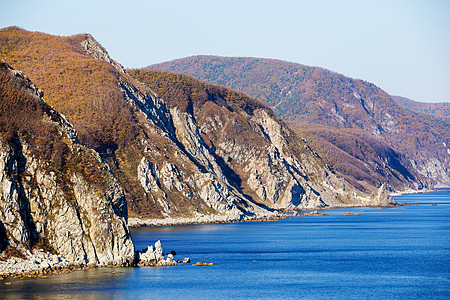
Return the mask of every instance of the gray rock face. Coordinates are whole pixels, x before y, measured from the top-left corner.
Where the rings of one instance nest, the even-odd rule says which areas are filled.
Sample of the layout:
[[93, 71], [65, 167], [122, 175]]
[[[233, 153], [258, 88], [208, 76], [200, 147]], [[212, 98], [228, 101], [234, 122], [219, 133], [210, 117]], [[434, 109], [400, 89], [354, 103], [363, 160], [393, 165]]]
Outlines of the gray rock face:
[[[172, 224], [179, 217], [182, 223], [196, 222], [202, 222], [207, 219], [216, 220], [238, 220], [250, 217], [262, 217], [274, 215], [274, 209], [282, 209], [317, 208], [331, 206], [366, 205], [371, 201], [370, 195], [365, 195], [337, 176], [323, 164], [317, 154], [312, 151], [305, 142], [301, 142], [304, 147], [300, 154], [294, 154], [289, 141], [293, 139], [292, 134], [282, 123], [264, 109], [255, 109], [251, 115], [241, 111], [239, 116], [214, 104], [218, 113], [204, 116], [199, 108], [193, 113], [181, 111], [176, 107], [169, 109], [160, 98], [150, 91], [145, 92], [128, 83], [123, 83], [122, 87], [129, 103], [138, 109], [145, 117], [147, 126], [153, 137], [141, 142], [145, 150], [137, 168], [138, 180], [150, 200], [157, 204], [164, 217]], [[201, 203], [209, 208], [214, 217], [205, 217], [208, 215], [189, 204], [194, 202]], [[152, 139], [161, 141], [164, 146], [155, 146]], [[240, 184], [231, 178], [239, 176]], [[340, 199], [353, 199], [344, 204]], [[205, 137], [209, 139], [210, 145], [205, 141]]]
[[[295, 154], [290, 144], [293, 140], [292, 134], [283, 123], [278, 120], [265, 109], [259, 108], [250, 113], [243, 111], [232, 112], [219, 103], [226, 103], [227, 99], [215, 99], [206, 103], [216, 114], [203, 115], [203, 108], [194, 105], [192, 111], [184, 111], [176, 106], [169, 107], [165, 100], [158, 97], [155, 93], [138, 82], [122, 77], [120, 81], [120, 87], [128, 103], [135, 108], [137, 115], [146, 131], [145, 137], [140, 142], [142, 149], [140, 161], [136, 167], [137, 179], [150, 202], [155, 205], [163, 217], [170, 221], [179, 218], [197, 220], [238, 220], [253, 217], [263, 217], [275, 214], [274, 209], [316, 208], [329, 206], [364, 205], [371, 202], [370, 195], [364, 195], [324, 166], [317, 155], [302, 141], [305, 150]], [[83, 43], [84, 48], [95, 49], [95, 53], [87, 50], [91, 56], [111, 63], [110, 56], [89, 36]], [[352, 202], [343, 203], [340, 199], [352, 198]]]
[[[144, 139], [141, 142], [143, 149], [143, 155], [137, 167], [137, 178], [148, 198], [155, 203], [166, 218], [173, 216], [186, 216], [195, 217], [199, 215], [198, 211], [212, 209], [210, 212], [220, 215], [227, 215], [227, 218], [240, 219], [247, 215], [270, 215], [274, 213], [247, 199], [237, 188], [232, 185], [216, 158], [211, 154], [200, 133], [197, 125], [191, 114], [181, 112], [176, 108], [168, 109], [163, 100], [159, 98], [150, 90], [144, 91], [127, 82], [122, 82], [121, 87], [127, 97], [127, 101], [145, 116], [145, 125], [152, 136], [148, 140]], [[165, 145], [163, 149], [157, 149], [152, 140], [158, 139]], [[183, 199], [174, 204], [176, 198]], [[197, 203], [200, 207], [196, 208], [192, 203]]]
[[125, 70], [122, 65], [121, 65], [110, 57], [105, 48], [93, 38], [91, 34], [86, 34], [86, 39], [85, 39], [81, 42], [81, 46], [82, 46], [87, 55], [91, 56], [92, 58], [104, 60], [113, 66], [119, 71], [122, 73], [125, 73]]
[[[75, 131], [63, 116], [55, 113], [57, 117], [43, 116], [43, 122], [51, 122], [58, 130], [61, 138], [71, 153], [66, 163], [66, 167], [75, 166], [62, 173], [54, 169], [51, 162], [44, 159], [36, 154], [35, 145], [30, 145], [19, 133], [17, 141], [7, 142], [0, 136], [0, 223], [4, 229], [4, 246], [9, 245], [23, 251], [28, 247], [35, 245], [39, 241], [43, 241], [60, 256], [74, 264], [119, 265], [132, 264], [134, 257], [134, 246], [127, 225], [127, 205], [122, 188], [112, 174], [108, 166], [94, 150], [88, 149], [78, 143]], [[101, 179], [104, 184], [96, 184], [83, 173], [82, 167], [92, 169], [91, 175]], [[80, 168], [76, 167], [77, 161], [83, 161], [85, 165]], [[17, 77], [18, 73], [7, 70]], [[44, 101], [41, 97], [36, 101]]]
[[378, 190], [373, 193], [371, 197], [372, 201], [371, 200], [371, 205], [385, 207], [395, 205], [396, 203], [390, 195], [388, 190], [387, 190], [385, 185], [383, 184]]
[[[264, 109], [255, 109], [251, 115], [242, 112], [241, 116], [235, 117], [225, 111], [216, 109], [219, 113], [196, 117], [205, 120], [200, 126], [202, 132], [210, 138], [215, 147], [215, 153], [225, 161], [230, 162], [230, 166], [240, 177], [244, 181], [243, 186], [245, 186], [254, 199], [270, 207], [281, 209], [306, 209], [347, 205], [365, 205], [371, 201], [369, 195], [364, 195], [342, 179], [338, 177], [322, 162], [317, 154], [312, 151], [305, 141], [297, 141], [303, 149], [297, 149], [297, 154], [294, 154], [292, 133]], [[340, 202], [341, 198], [351, 198], [353, 202], [347, 204]], [[236, 128], [241, 128], [237, 133]], [[230, 128], [234, 128], [233, 132]]]
[[169, 253], [165, 258], [164, 256], [162, 246], [159, 240], [152, 246], [148, 246], [146, 250], [141, 251], [137, 251], [136, 257], [138, 266], [166, 266], [177, 265], [176, 261], [174, 260], [173, 255]]
[[411, 160], [411, 164], [414, 169], [421, 174], [427, 178], [433, 178], [435, 181], [435, 188], [444, 188], [450, 186], [450, 152], [447, 148], [447, 155], [442, 155], [439, 159], [427, 157], [425, 153], [418, 153], [416, 160]]

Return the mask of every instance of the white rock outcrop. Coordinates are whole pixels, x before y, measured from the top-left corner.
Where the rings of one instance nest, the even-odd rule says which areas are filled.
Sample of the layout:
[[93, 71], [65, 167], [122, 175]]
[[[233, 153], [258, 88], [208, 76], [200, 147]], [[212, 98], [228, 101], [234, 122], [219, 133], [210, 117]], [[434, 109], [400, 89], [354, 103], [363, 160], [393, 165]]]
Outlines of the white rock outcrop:
[[165, 266], [178, 265], [174, 259], [173, 254], [169, 253], [165, 258], [164, 256], [162, 247], [159, 239], [153, 246], [149, 246], [142, 251], [137, 251], [136, 258], [138, 266]]

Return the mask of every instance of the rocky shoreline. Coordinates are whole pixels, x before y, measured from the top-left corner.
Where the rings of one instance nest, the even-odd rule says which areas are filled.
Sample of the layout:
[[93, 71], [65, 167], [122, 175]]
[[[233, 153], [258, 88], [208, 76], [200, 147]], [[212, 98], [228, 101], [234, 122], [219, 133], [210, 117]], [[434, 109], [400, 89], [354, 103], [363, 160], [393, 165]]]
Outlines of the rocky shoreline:
[[33, 276], [31, 275], [39, 276], [43, 274], [47, 274], [48, 272], [43, 273], [44, 270], [57, 270], [68, 269], [72, 267], [76, 267], [74, 263], [61, 256], [44, 252], [40, 250], [35, 250], [31, 251], [27, 250], [24, 258], [13, 256], [0, 262], [0, 277], [6, 277], [19, 274], [28, 275]]
[[291, 217], [320, 216], [326, 215], [324, 213], [320, 213], [316, 210], [311, 212], [301, 213], [296, 210], [278, 211], [269, 216], [260, 216], [250, 217], [246, 216], [242, 218], [229, 218], [228, 216], [216, 215], [208, 215], [195, 218], [176, 218], [154, 219], [142, 219], [134, 217], [128, 219], [128, 225], [130, 228], [147, 227], [154, 227], [171, 226], [184, 225], [207, 224], [235, 223], [242, 222], [270, 222]]
[[[78, 270], [84, 270], [97, 267], [117, 267], [117, 265], [112, 266], [106, 265], [99, 266], [94, 264], [88, 264], [71, 261], [62, 256], [49, 253], [36, 249], [31, 251], [27, 250], [24, 258], [13, 256], [6, 259], [0, 259], [0, 280], [10, 277], [45, 277], [51, 274], [63, 274]], [[302, 213], [293, 209], [292, 211], [276, 211], [271, 215], [267, 215], [258, 217], [244, 216], [216, 215], [204, 215], [194, 218], [141, 219], [130, 217], [128, 220], [128, 227], [142, 227], [147, 226], [151, 227], [202, 224], [234, 223], [239, 222], [268, 222], [293, 217], [322, 216], [326, 214], [316, 211], [318, 210]], [[149, 246], [141, 251], [135, 251], [135, 259], [132, 264], [122, 265], [123, 267], [144, 266], [170, 266], [190, 262], [189, 258], [176, 261], [171, 252], [164, 256], [160, 240], [153, 245]], [[422, 191], [412, 190], [399, 193], [394, 193], [390, 196], [396, 196], [408, 194], [430, 193], [436, 191], [432, 190]], [[344, 207], [321, 208], [322, 211], [328, 209], [362, 207], [360, 206], [342, 206]], [[402, 206], [407, 204], [397, 203], [388, 207]]]
[[[69, 260], [61, 256], [45, 252], [41, 250], [27, 250], [23, 257], [12, 256], [8, 258], [0, 259], [0, 280], [10, 277], [16, 278], [27, 277], [37, 277], [44, 278], [48, 275], [55, 274], [64, 274], [78, 270], [85, 270], [98, 267], [114, 267], [159, 266], [169, 266], [178, 265], [174, 258], [173, 251], [165, 256], [159, 239], [155, 244], [141, 251], [136, 251], [135, 256], [135, 260], [132, 264], [114, 265], [101, 265], [81, 263]], [[190, 262], [189, 258], [184, 258], [182, 262]]]
[[[316, 210], [311, 212], [301, 213], [297, 210], [281, 210], [275, 212], [269, 216], [256, 216], [252, 217], [248, 216], [232, 218], [226, 215], [207, 215], [198, 217], [190, 218], [183, 217], [179, 218], [151, 219], [142, 219], [135, 217], [130, 217], [128, 220], [128, 227], [132, 228], [145, 227], [151, 227], [174, 226], [184, 225], [207, 224], [233, 223], [242, 222], [266, 222], [275, 221], [291, 217], [322, 216], [326, 213], [320, 213]], [[352, 205], [345, 205], [334, 207], [317, 208], [322, 211], [332, 209], [352, 208], [363, 207], [392, 207], [401, 206], [405, 204], [395, 202], [395, 204], [385, 205], [372, 205], [368, 206], [360, 205], [356, 206]]]
[[137, 227], [170, 226], [182, 225], [205, 224], [233, 223], [241, 222], [274, 221], [279, 219], [289, 217], [281, 214], [275, 214], [277, 215], [258, 217], [229, 218], [228, 216], [218, 215], [210, 215], [194, 218], [184, 218], [186, 217], [178, 218], [152, 219], [129, 218], [128, 223], [129, 228]]
[[[260, 215], [252, 216], [236, 214], [212, 215], [202, 215], [192, 218], [183, 217], [179, 218], [149, 219], [143, 219], [136, 217], [128, 217], [128, 227], [132, 228], [143, 227], [175, 226], [180, 225], [209, 224], [227, 223], [246, 222], [257, 222], [274, 221], [295, 216], [320, 216], [325, 214], [314, 212], [300, 214], [298, 210], [285, 210], [275, 210], [269, 215]], [[410, 189], [400, 192], [388, 193], [383, 190], [377, 198], [387, 198], [383, 201], [378, 201], [377, 204], [369, 205], [362, 205], [342, 204], [337, 206], [316, 208], [320, 210], [365, 207], [393, 207], [405, 205], [392, 200], [392, 196], [399, 196], [409, 194], [434, 193], [437, 190], [419, 190]]]
[[434, 193], [438, 191], [435, 189], [416, 190], [413, 189], [409, 189], [404, 191], [391, 193], [390, 194], [391, 197], [397, 196], [401, 196], [411, 194], [417, 194]]

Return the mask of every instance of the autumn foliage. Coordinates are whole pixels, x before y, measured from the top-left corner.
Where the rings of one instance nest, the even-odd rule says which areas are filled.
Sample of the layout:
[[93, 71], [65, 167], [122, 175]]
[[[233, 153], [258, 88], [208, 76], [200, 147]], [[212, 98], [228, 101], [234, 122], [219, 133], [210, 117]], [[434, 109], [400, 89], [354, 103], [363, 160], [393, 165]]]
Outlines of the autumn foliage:
[[60, 112], [69, 117], [71, 121], [75, 126], [83, 143], [101, 152], [106, 152], [107, 149], [117, 149], [118, 145], [123, 146], [135, 139], [137, 133], [137, 126], [131, 110], [123, 100], [124, 94], [117, 88], [122, 75], [105, 61], [94, 59], [86, 55], [80, 45], [81, 41], [87, 37], [83, 34], [69, 37], [59, 37], [37, 32], [31, 32], [15, 27], [11, 27], [0, 30], [0, 58], [18, 70], [22, 70], [38, 86], [45, 91], [45, 100]]
[[[307, 123], [342, 129], [361, 129], [372, 135], [380, 137], [394, 150], [411, 158], [422, 159], [447, 156], [443, 143], [450, 145], [450, 122], [444, 118], [440, 119], [408, 111], [399, 107], [386, 92], [371, 83], [361, 80], [353, 79], [325, 69], [277, 60], [258, 58], [201, 56], [194, 56], [150, 66], [148, 68], [187, 74], [214, 84], [220, 84], [241, 91], [265, 101], [283, 120], [293, 123]], [[421, 158], [417, 158], [417, 153], [422, 153]]]
[[[91, 58], [81, 46], [81, 42], [88, 38], [86, 34], [64, 37], [55, 36], [38, 32], [32, 32], [16, 27], [9, 27], [0, 30], [0, 59], [11, 65], [14, 69], [23, 71], [44, 93], [45, 101], [67, 117], [77, 131], [81, 143], [96, 150], [105, 158], [126, 192], [129, 208], [137, 209], [138, 203], [148, 203], [139, 182], [135, 178], [137, 157], [141, 158], [140, 151], [136, 145], [143, 132], [136, 118], [134, 108], [127, 103], [125, 94], [120, 87], [121, 82], [131, 80], [128, 76], [120, 72], [104, 60]], [[79, 168], [88, 172], [87, 176], [95, 176], [95, 172], [89, 172], [88, 162], [75, 162], [71, 168]], [[57, 157], [58, 149], [43, 141], [50, 148], [48, 152]], [[154, 212], [153, 216], [158, 216], [155, 207], [148, 207]], [[54, 135], [50, 132], [41, 136], [50, 138]], [[124, 169], [132, 169], [134, 172], [125, 172]]]
[[65, 157], [68, 151], [67, 145], [59, 138], [59, 134], [57, 126], [53, 123], [47, 121], [43, 118], [46, 116], [51, 120], [57, 121], [59, 117], [50, 106], [41, 100], [37, 95], [33, 94], [31, 90], [27, 89], [27, 81], [12, 75], [6, 63], [0, 63], [0, 131], [4, 141], [11, 144], [17, 141], [20, 136], [25, 137], [27, 141], [33, 148], [38, 150], [39, 156], [46, 160], [53, 162], [54, 166], [59, 169], [64, 165]]
[[[70, 142], [60, 126], [63, 121], [61, 116], [49, 105], [36, 94], [36, 90], [32, 89], [29, 81], [13, 74], [6, 63], [0, 63], [0, 133], [2, 142], [9, 144], [16, 153], [21, 152], [20, 146], [25, 142], [30, 146], [30, 150], [35, 157], [48, 164], [45, 168], [56, 173], [59, 183], [64, 187], [70, 182], [69, 177], [74, 173], [83, 174], [85, 179], [93, 184], [103, 185], [104, 180], [94, 158], [90, 155], [82, 155], [83, 150], [73, 152], [68, 145]], [[86, 149], [80, 145], [80, 149]]]
[[144, 83], [159, 95], [171, 107], [176, 107], [183, 111], [193, 112], [193, 107], [200, 107], [209, 101], [215, 102], [231, 111], [244, 111], [249, 114], [252, 114], [254, 109], [259, 108], [263, 108], [270, 111], [265, 105], [258, 100], [250, 97], [241, 92], [239, 92], [217, 85], [207, 83], [186, 75], [153, 70], [136, 69], [132, 69], [127, 72], [133, 77]]

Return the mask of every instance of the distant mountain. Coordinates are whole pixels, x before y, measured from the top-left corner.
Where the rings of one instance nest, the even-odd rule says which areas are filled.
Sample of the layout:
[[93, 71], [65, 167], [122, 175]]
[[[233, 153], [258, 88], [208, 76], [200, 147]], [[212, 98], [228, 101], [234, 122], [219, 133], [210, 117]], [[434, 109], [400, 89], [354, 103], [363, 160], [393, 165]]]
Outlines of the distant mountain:
[[396, 104], [405, 109], [413, 112], [425, 114], [436, 117], [450, 118], [450, 102], [435, 103], [419, 102], [404, 97], [396, 96], [392, 96], [392, 98]]
[[[364, 131], [373, 137], [380, 138], [383, 143], [394, 150], [404, 166], [409, 170], [415, 170], [436, 186], [450, 186], [450, 180], [450, 124], [448, 120], [415, 113], [399, 107], [386, 92], [368, 82], [349, 78], [322, 68], [307, 66], [278, 60], [255, 58], [238, 58], [207, 56], [195, 56], [154, 65], [147, 68], [187, 74], [212, 83], [226, 86], [264, 100], [274, 111], [279, 116], [290, 124], [294, 129], [310, 127], [314, 130], [307, 130], [310, 136], [318, 134], [314, 124], [325, 126], [328, 130], [348, 130]], [[335, 145], [332, 134], [327, 134], [326, 142]], [[316, 152], [325, 152], [323, 144], [317, 146]], [[355, 149], [344, 151], [353, 156]], [[324, 139], [323, 133], [319, 138]], [[336, 134], [342, 136], [341, 132]]]
[[[191, 218], [198, 221], [235, 220], [274, 215], [274, 209], [285, 209], [371, 205], [389, 205], [394, 202], [386, 194], [385, 185], [377, 185], [365, 190], [358, 189], [331, 170], [305, 142], [297, 137], [266, 105], [241, 93], [222, 87], [202, 83], [193, 78], [149, 71], [127, 70], [110, 58], [106, 50], [89, 34], [61, 37], [10, 27], [0, 30], [0, 58], [24, 72], [43, 89], [47, 102], [70, 119], [78, 133], [80, 142], [99, 152], [124, 190], [128, 205], [130, 216], [145, 219]], [[403, 178], [408, 187], [410, 183], [407, 178]]]

